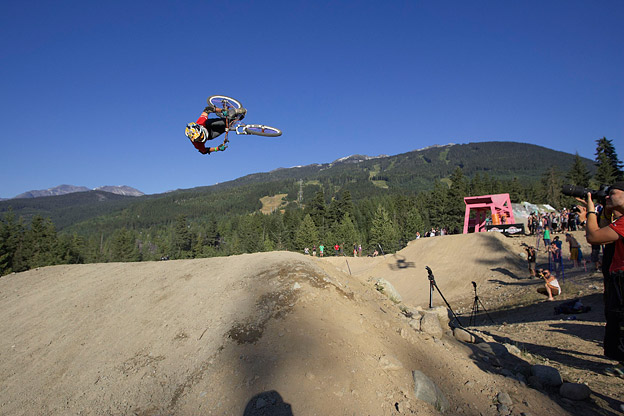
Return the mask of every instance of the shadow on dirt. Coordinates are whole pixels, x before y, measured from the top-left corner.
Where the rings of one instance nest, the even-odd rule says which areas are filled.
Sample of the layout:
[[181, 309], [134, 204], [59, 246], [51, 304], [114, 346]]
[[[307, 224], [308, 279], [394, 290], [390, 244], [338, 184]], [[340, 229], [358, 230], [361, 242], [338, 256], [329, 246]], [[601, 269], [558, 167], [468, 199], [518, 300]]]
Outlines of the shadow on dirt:
[[[557, 309], [563, 304], [568, 302], [573, 298], [569, 298], [553, 301], [539, 300], [527, 305], [494, 310], [488, 309], [489, 314], [497, 324], [505, 323], [507, 324], [558, 320], [562, 323], [552, 325], [559, 327], [559, 332], [565, 331], [588, 341], [599, 341], [603, 338], [595, 334], [603, 332], [602, 326], [597, 330], [579, 328], [585, 322], [604, 322], [604, 307], [602, 294], [597, 293], [575, 298], [585, 306], [592, 309], [586, 313], [557, 313]], [[475, 316], [477, 324], [484, 324], [489, 320], [485, 313], [481, 311]], [[533, 292], [543, 285], [533, 284], [526, 289]], [[480, 295], [480, 301], [488, 301], [487, 297]]]
[[496, 268], [491, 269], [491, 271], [500, 273], [505, 275], [513, 279], [518, 280], [522, 279], [522, 278], [516, 275], [516, 274], [506, 268], [498, 267]]
[[260, 393], [254, 396], [247, 404], [244, 411], [243, 416], [265, 416], [269, 415], [274, 416], [294, 416], [291, 405], [285, 402], [281, 396], [277, 391], [272, 390]]
[[397, 259], [395, 264], [390, 263], [388, 266], [391, 270], [398, 270], [410, 268], [415, 268], [416, 266], [414, 262], [408, 261], [407, 261], [405, 257], [396, 254], [393, 256]]
[[[554, 387], [548, 386], [534, 385], [535, 381], [531, 381], [531, 364], [522, 358], [510, 353], [503, 344], [515, 345], [513, 340], [483, 331], [488, 335], [492, 336], [496, 342], [481, 342], [474, 344], [464, 344], [472, 351], [470, 357], [481, 370], [488, 373], [496, 374], [515, 379], [530, 386], [546, 393], [553, 398], [559, 396], [559, 386]], [[585, 371], [593, 371], [598, 372], [602, 370], [603, 365], [581, 357], [595, 357], [594, 355], [547, 346], [531, 344], [524, 344], [520, 346], [523, 351], [527, 350], [547, 357], [552, 361], [564, 361], [568, 365], [576, 367]], [[572, 414], [587, 415], [602, 415], [609, 416], [621, 414], [612, 412], [600, 406], [593, 399], [577, 402], [556, 400], [561, 406]], [[607, 403], [610, 409], [618, 409], [619, 401], [612, 398], [592, 391], [592, 395]]]

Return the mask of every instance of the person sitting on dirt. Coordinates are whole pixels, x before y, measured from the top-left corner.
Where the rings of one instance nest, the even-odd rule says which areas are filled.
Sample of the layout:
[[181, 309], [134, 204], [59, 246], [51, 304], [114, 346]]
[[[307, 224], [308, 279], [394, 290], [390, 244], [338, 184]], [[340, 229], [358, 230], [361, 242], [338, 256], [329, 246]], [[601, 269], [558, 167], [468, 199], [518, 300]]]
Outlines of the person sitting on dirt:
[[[246, 114], [246, 109], [242, 108], [236, 109], [231, 108], [227, 109], [216, 108], [212, 105], [208, 105], [204, 110], [198, 119], [195, 123], [188, 123], [186, 127], [185, 134], [191, 141], [195, 148], [202, 154], [208, 154], [218, 151], [224, 151], [227, 147], [226, 142], [216, 147], [212, 147], [206, 148], [204, 143], [208, 140], [212, 140], [225, 132], [228, 127], [238, 120], [242, 120]], [[211, 112], [217, 114], [220, 118], [209, 119], [208, 117]]]
[[539, 287], [536, 292], [547, 295], [549, 301], [554, 301], [554, 296], [561, 295], [561, 289], [559, 284], [556, 278], [550, 274], [549, 270], [538, 269], [538, 276], [544, 279], [545, 283], [545, 287]]

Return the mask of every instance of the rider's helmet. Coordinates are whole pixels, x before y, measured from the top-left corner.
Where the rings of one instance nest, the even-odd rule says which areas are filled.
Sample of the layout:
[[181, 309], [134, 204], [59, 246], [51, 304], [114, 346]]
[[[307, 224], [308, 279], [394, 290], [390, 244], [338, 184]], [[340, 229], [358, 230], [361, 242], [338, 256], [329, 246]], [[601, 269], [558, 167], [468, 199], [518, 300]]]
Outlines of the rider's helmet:
[[185, 134], [191, 141], [196, 142], [205, 142], [208, 137], [208, 133], [204, 126], [200, 125], [196, 123], [188, 123], [185, 130]]

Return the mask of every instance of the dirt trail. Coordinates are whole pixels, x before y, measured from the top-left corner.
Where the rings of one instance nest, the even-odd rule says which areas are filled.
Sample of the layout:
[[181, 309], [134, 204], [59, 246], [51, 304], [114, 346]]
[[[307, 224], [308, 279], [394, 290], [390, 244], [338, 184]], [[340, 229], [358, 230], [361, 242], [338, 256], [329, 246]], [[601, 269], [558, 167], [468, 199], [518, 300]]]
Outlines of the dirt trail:
[[[616, 408], [623, 399], [622, 381], [599, 376], [599, 369], [605, 362], [600, 355], [600, 280], [586, 273], [570, 279], [568, 298], [580, 290], [593, 302], [592, 321], [546, 321], [539, 318], [553, 308], [532, 295], [536, 282], [520, 279], [525, 276], [519, 241], [492, 234], [436, 237], [414, 241], [397, 255], [373, 258], [314, 258], [295, 253], [279, 252], [195, 260], [48, 267], [0, 278], [0, 415], [65, 414], [192, 415], [360, 415], [439, 414], [435, 407], [415, 398], [412, 370], [423, 371], [451, 402], [447, 414], [497, 415], [496, 395], [506, 391], [513, 401], [512, 414], [556, 415], [565, 414], [621, 414]], [[520, 336], [527, 345], [525, 362], [547, 359], [568, 378], [582, 378], [592, 388], [592, 397], [581, 404], [570, 403], [550, 391], [533, 389], [501, 373], [501, 369], [485, 362], [473, 344], [460, 343], [447, 333], [439, 339], [413, 329], [398, 306], [374, 289], [371, 278], [383, 277], [394, 284], [408, 306], [427, 305], [429, 293], [425, 264], [431, 267], [444, 294], [456, 309], [470, 312], [471, 281], [476, 281], [498, 325], [478, 327], [486, 340], [504, 342]], [[584, 327], [593, 327], [590, 337]]]

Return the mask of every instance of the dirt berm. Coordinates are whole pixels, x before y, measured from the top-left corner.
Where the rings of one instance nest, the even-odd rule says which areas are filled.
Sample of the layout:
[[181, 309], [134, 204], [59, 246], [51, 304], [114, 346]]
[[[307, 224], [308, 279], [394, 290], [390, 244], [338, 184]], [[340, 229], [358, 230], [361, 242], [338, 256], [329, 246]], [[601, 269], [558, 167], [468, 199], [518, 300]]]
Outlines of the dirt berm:
[[[471, 280], [486, 287], [527, 273], [517, 246], [498, 234], [435, 237], [415, 241], [396, 255], [373, 258], [315, 258], [285, 251], [219, 258], [139, 263], [115, 263], [48, 267], [0, 278], [0, 415], [435, 415], [444, 407], [446, 414], [484, 415], [511, 414], [555, 415], [574, 414], [579, 407], [562, 400], [553, 390], [532, 388], [503, 372], [507, 363], [485, 358], [473, 345], [456, 341], [447, 327], [444, 335], [437, 337], [415, 330], [397, 305], [375, 289], [372, 278], [383, 277], [396, 286], [406, 306], [428, 305], [429, 287], [425, 265], [431, 267], [447, 300], [458, 302], [471, 294]], [[414, 371], [424, 373], [447, 399], [446, 405], [428, 403], [415, 397]], [[590, 400], [582, 409], [596, 409], [597, 414], [610, 414]], [[499, 392], [507, 394], [512, 402], [501, 408]], [[435, 305], [442, 305], [440, 297], [435, 295]]]

